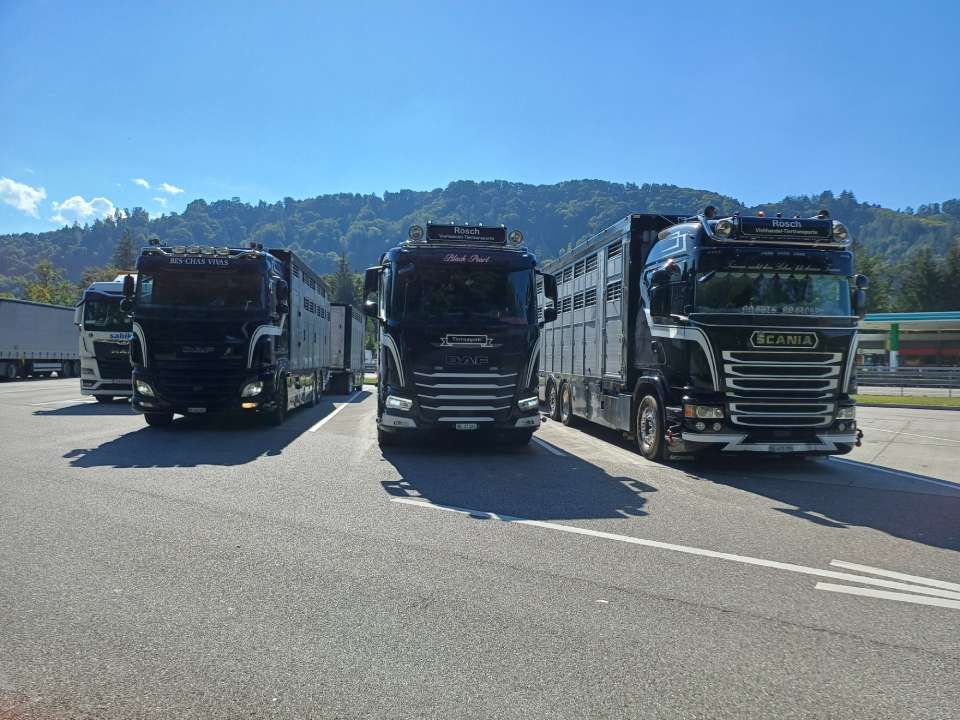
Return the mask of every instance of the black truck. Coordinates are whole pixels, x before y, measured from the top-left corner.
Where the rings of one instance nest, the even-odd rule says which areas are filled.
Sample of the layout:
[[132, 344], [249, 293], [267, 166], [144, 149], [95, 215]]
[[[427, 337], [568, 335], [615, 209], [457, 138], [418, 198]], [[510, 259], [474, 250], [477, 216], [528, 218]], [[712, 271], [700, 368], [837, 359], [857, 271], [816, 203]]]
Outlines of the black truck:
[[858, 444], [863, 433], [856, 426], [854, 361], [858, 321], [865, 303], [866, 277], [854, 274], [849, 232], [823, 210], [815, 218], [720, 217], [710, 206], [696, 217], [634, 213], [580, 244], [544, 268], [558, 279], [558, 320], [545, 330], [538, 391], [552, 417], [568, 424], [577, 416], [632, 435], [648, 460], [707, 451], [813, 454], [845, 454]]
[[256, 246], [244, 249], [203, 246], [164, 246], [154, 244], [140, 252], [136, 281], [128, 275], [124, 284], [124, 309], [132, 314], [133, 338], [130, 345], [133, 387], [132, 406], [152, 425], [170, 424], [173, 414], [196, 415], [229, 412], [261, 415], [269, 424], [280, 424], [290, 409], [315, 402], [330, 378], [330, 295], [318, 275], [292, 252]]
[[537, 384], [541, 326], [555, 317], [553, 308], [538, 307], [538, 295], [555, 300], [557, 291], [552, 276], [539, 272], [535, 255], [522, 246], [522, 233], [499, 227], [427, 224], [426, 230], [417, 225], [410, 227], [409, 240], [383, 254], [379, 265], [366, 270], [364, 312], [377, 320], [379, 342], [378, 435], [381, 445], [389, 445], [403, 436], [429, 431], [474, 432], [526, 444], [540, 424]]

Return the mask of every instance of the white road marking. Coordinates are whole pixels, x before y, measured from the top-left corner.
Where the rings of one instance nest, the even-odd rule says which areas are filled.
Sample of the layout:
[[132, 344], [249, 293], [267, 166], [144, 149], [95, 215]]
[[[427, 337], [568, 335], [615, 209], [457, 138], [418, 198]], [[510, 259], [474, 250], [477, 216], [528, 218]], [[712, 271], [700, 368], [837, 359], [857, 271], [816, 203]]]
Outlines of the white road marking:
[[883, 576], [905, 581], [919, 585], [926, 585], [956, 592], [960, 592], [960, 584], [938, 580], [892, 571], [885, 570], [869, 566], [837, 560], [831, 560], [830, 565], [846, 569], [864, 573]]
[[960, 440], [956, 439], [945, 438], [934, 436], [929, 436], [916, 434], [900, 431], [886, 429], [874, 426], [858, 425], [862, 429], [866, 429], [889, 433], [892, 434], [898, 434], [925, 439], [929, 439], [948, 442], [956, 443], [960, 444]]
[[338, 406], [329, 414], [322, 419], [309, 429], [310, 432], [316, 432], [352, 402], [356, 397], [360, 395], [362, 391], [358, 391], [349, 397], [345, 402]]
[[960, 601], [960, 593], [876, 578], [862, 576], [758, 558], [611, 533], [572, 526], [444, 505], [410, 498], [391, 498], [392, 502], [451, 512], [467, 516], [496, 519], [504, 522], [530, 526], [667, 550], [703, 557], [707, 557], [820, 577], [888, 588]]
[[890, 600], [957, 609], [960, 609], [960, 600], [952, 600], [933, 597], [926, 597], [918, 595], [841, 585], [831, 583], [817, 582], [814, 589]]
[[896, 470], [866, 463], [831, 456], [828, 460], [859, 468], [863, 470], [872, 470], [901, 477], [912, 480], [949, 488], [956, 490], [960, 490], [960, 483], [949, 482], [923, 476], [903, 471]]
[[561, 451], [548, 442], [544, 441], [537, 437], [533, 435], [532, 439], [536, 444], [542, 447], [552, 454], [558, 456], [563, 457], [567, 456], [567, 453]]

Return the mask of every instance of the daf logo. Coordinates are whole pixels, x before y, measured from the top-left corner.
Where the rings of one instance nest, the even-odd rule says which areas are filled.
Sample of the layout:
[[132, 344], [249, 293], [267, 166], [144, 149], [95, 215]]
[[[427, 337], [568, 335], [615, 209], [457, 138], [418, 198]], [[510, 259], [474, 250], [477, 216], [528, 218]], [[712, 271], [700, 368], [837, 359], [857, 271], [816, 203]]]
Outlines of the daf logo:
[[454, 347], [490, 347], [493, 343], [493, 339], [486, 335], [475, 335], [449, 334], [441, 339], [441, 346]]
[[455, 355], [451, 354], [446, 357], [446, 361], [448, 365], [457, 366], [468, 366], [477, 367], [489, 365], [489, 357], [481, 355]]
[[816, 333], [810, 332], [797, 332], [791, 333], [759, 330], [753, 332], [750, 339], [751, 345], [758, 348], [791, 348], [812, 349], [818, 346], [818, 337]]

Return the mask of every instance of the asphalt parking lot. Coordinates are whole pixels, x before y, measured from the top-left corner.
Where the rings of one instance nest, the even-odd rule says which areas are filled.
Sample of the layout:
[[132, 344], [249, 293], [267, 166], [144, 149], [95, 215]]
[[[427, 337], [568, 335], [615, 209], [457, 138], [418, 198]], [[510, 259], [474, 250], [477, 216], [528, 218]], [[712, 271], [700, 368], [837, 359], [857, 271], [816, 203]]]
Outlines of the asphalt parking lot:
[[860, 408], [865, 445], [844, 458], [808, 461], [769, 457], [661, 465], [648, 463], [614, 432], [547, 422], [529, 447], [507, 450], [463, 440], [379, 450], [370, 389], [296, 412], [279, 428], [178, 420], [169, 429], [151, 429], [124, 404], [101, 405], [79, 397], [76, 379], [0, 384], [3, 477], [0, 481], [0, 718], [359, 717], [960, 717], [960, 412]]

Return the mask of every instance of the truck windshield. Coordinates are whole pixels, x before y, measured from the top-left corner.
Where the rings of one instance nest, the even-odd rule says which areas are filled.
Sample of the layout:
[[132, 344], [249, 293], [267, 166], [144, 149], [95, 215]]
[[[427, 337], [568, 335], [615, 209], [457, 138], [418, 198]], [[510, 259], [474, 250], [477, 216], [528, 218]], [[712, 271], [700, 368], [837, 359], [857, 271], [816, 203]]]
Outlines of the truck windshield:
[[822, 316], [851, 316], [849, 281], [845, 276], [832, 274], [798, 273], [728, 272], [716, 271], [699, 275], [695, 293], [697, 313], [771, 314]]
[[536, 322], [536, 309], [532, 269], [513, 271], [499, 269], [459, 268], [411, 264], [401, 266], [396, 275], [393, 299], [396, 315], [406, 320], [423, 321], [442, 321], [448, 319], [479, 319], [497, 321], [518, 325], [532, 324]]
[[166, 271], [150, 274], [141, 274], [138, 282], [137, 299], [138, 307], [175, 307], [247, 311], [260, 308], [263, 303], [263, 280], [258, 274], [222, 272], [187, 272]]
[[128, 332], [132, 329], [130, 320], [120, 309], [120, 298], [109, 298], [93, 296], [84, 302], [83, 326], [85, 330], [94, 331], [119, 332]]

